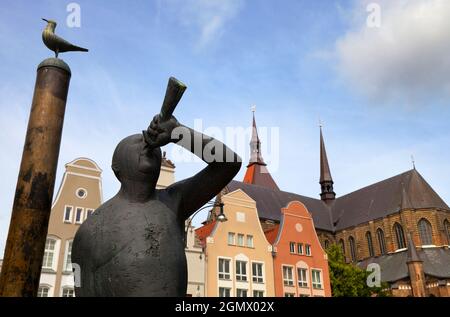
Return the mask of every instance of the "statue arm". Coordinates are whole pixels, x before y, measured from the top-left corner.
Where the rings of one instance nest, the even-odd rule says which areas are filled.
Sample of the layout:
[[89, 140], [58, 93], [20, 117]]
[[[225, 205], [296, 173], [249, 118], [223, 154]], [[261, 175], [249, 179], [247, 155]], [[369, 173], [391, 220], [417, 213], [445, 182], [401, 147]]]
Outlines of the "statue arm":
[[181, 125], [172, 132], [172, 142], [173, 142], [191, 152], [208, 164], [205, 168], [195, 175], [172, 185], [167, 188], [168, 193], [177, 200], [178, 206], [179, 216], [184, 220], [188, 218], [197, 210], [219, 193], [234, 177], [239, 172], [242, 162], [241, 158], [233, 151], [221, 142], [213, 138], [193, 130], [193, 129]]

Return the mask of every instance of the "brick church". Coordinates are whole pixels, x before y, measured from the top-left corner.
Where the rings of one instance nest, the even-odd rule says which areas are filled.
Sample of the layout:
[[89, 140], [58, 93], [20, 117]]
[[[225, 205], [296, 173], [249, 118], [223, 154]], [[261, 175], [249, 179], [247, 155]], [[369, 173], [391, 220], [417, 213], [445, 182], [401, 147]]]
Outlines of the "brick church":
[[393, 296], [450, 296], [450, 208], [431, 187], [415, 168], [400, 174], [339, 197], [334, 192], [334, 185], [327, 157], [323, 135], [320, 128], [320, 199], [312, 198], [280, 190], [269, 172], [261, 154], [261, 144], [258, 134], [255, 119], [253, 116], [253, 132], [251, 142], [251, 156], [243, 182], [233, 181], [226, 187], [225, 192], [241, 189], [256, 202], [260, 220], [265, 231], [280, 223], [282, 209], [291, 201], [297, 200], [303, 203], [312, 215], [315, 227], [322, 246], [326, 248], [331, 244], [338, 244], [344, 253], [346, 260], [364, 269], [371, 263], [378, 263], [381, 268], [381, 281], [388, 283]]

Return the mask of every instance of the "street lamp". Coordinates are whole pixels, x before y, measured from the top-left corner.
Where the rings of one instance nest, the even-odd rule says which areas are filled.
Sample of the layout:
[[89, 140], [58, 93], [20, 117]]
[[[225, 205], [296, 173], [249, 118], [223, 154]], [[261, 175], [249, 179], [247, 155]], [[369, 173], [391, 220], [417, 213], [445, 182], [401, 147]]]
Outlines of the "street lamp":
[[221, 222], [225, 222], [228, 220], [225, 214], [224, 213], [224, 203], [220, 202], [219, 203], [213, 202], [211, 202], [198, 210], [189, 218], [185, 227], [185, 236], [184, 238], [185, 246], [187, 246], [187, 235], [193, 219], [199, 212], [207, 208], [211, 208], [218, 207], [220, 208], [220, 211], [216, 218], [217, 221]]

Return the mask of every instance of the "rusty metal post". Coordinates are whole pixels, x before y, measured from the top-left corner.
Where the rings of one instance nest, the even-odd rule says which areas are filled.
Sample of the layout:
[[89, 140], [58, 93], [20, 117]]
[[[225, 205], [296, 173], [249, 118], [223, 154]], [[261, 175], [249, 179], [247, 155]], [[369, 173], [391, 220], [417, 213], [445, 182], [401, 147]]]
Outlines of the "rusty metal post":
[[28, 297], [37, 295], [45, 246], [54, 188], [66, 103], [71, 74], [69, 66], [63, 60], [52, 58], [44, 60], [38, 67], [36, 82], [20, 169], [16, 189], [12, 213], [2, 269], [0, 277], [0, 296]]

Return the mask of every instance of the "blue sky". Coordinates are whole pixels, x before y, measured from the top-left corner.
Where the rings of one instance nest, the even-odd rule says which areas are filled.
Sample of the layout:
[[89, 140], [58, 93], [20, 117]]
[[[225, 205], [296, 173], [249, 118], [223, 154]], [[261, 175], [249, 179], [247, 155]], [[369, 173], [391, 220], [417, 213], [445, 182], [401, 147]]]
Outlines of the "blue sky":
[[[249, 127], [251, 120], [250, 107], [255, 104], [258, 127], [279, 128], [279, 153], [271, 147], [274, 141], [262, 136], [264, 157], [275, 158], [269, 168], [281, 189], [315, 197], [319, 194], [319, 118], [323, 122], [326, 145], [337, 194], [341, 195], [412, 168], [410, 155], [414, 155], [418, 170], [446, 201], [450, 202], [448, 183], [450, 168], [448, 162], [450, 133], [448, 128], [450, 84], [450, 4], [444, 0], [391, 0], [375, 1], [381, 8], [381, 28], [367, 28], [367, 1], [268, 1], [242, 0], [76, 1], [81, 7], [81, 28], [69, 28], [65, 22], [68, 15], [66, 7], [71, 1], [19, 1], [0, 3], [0, 128], [0, 144], [4, 150], [0, 157], [1, 186], [0, 205], [0, 253], [3, 254], [34, 84], [36, 68], [40, 61], [52, 55], [41, 42], [42, 17], [59, 21], [56, 33], [79, 45], [90, 48], [90, 53], [69, 53], [60, 55], [71, 66], [72, 74], [61, 148], [56, 187], [58, 188], [65, 164], [77, 157], [90, 157], [103, 168], [104, 200], [109, 199], [117, 192], [119, 184], [110, 170], [112, 151], [122, 138], [145, 129], [161, 105], [168, 77], [175, 76], [189, 87], [174, 115], [183, 123], [192, 126], [195, 119], [202, 119], [204, 127]], [[179, 162], [175, 160], [177, 180], [188, 177], [205, 165], [200, 162]], [[239, 153], [248, 161], [248, 153]], [[236, 178], [242, 179], [245, 169]], [[172, 148], [168, 146], [169, 159]]]

